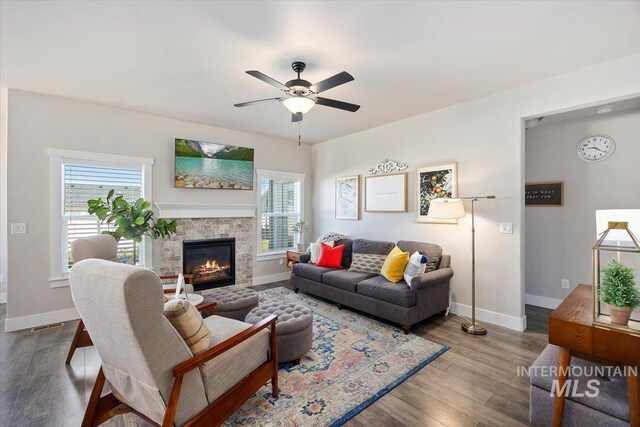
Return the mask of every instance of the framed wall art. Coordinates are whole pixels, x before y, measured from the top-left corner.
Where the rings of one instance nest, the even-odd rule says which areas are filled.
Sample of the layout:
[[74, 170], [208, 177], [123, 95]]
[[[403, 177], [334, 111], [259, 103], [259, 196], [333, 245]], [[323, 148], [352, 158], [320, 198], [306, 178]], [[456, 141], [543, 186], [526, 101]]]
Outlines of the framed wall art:
[[564, 183], [560, 181], [558, 182], [526, 183], [525, 184], [525, 206], [534, 207], [563, 207], [564, 191]]
[[250, 148], [185, 139], [175, 139], [175, 177], [174, 186], [180, 188], [226, 189], [239, 190], [253, 190], [254, 174], [254, 149]]
[[336, 178], [335, 191], [335, 218], [341, 220], [359, 220], [359, 193], [360, 179], [359, 175], [355, 175]]
[[457, 161], [453, 163], [422, 167], [416, 170], [416, 221], [427, 223], [457, 224], [457, 220], [453, 220], [433, 219], [428, 217], [429, 206], [432, 199], [445, 197], [454, 198], [458, 196], [457, 173]]
[[377, 176], [367, 176], [365, 179], [365, 211], [370, 212], [407, 212], [407, 173], [400, 173], [398, 174], [389, 174]]

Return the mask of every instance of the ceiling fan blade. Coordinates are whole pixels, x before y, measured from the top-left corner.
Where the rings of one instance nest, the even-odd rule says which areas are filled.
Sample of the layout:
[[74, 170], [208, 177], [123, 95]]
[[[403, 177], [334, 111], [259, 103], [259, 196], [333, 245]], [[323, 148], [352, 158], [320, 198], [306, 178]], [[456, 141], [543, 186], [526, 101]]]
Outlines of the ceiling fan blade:
[[264, 99], [246, 102], [235, 104], [233, 105], [236, 107], [243, 107], [258, 104], [272, 102], [276, 101], [280, 101], [285, 98], [267, 98], [269, 99]]
[[342, 72], [320, 82], [316, 83], [309, 88], [315, 93], [319, 93], [343, 84], [354, 80], [354, 77], [345, 71]]
[[326, 98], [320, 97], [316, 97], [316, 104], [322, 105], [326, 106], [340, 109], [352, 112], [356, 112], [361, 106], [344, 102]]
[[251, 71], [246, 71], [246, 73], [267, 83], [279, 89], [284, 91], [288, 91], [289, 89], [288, 87], [274, 79], [258, 71], [253, 70]]
[[301, 113], [293, 113], [292, 116], [292, 122], [299, 122], [303, 120], [303, 114]]

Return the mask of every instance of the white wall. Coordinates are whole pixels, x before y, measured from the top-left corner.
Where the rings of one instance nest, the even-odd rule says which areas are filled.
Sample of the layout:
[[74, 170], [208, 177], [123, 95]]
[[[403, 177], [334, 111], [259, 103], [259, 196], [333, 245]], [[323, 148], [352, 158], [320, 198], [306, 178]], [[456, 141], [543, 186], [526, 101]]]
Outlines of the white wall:
[[[352, 236], [391, 240], [412, 239], [439, 243], [451, 255], [455, 274], [452, 283], [455, 304], [452, 309], [466, 314], [471, 301], [470, 286], [470, 217], [466, 217], [457, 225], [416, 224], [413, 219], [415, 167], [458, 161], [460, 195], [496, 194], [497, 200], [480, 201], [477, 205], [477, 302], [479, 318], [516, 329], [522, 329], [525, 323], [523, 302], [524, 280], [524, 207], [523, 203], [524, 157], [522, 118], [570, 109], [640, 92], [640, 53], [623, 58], [455, 106], [389, 124], [313, 146], [314, 236], [326, 231], [335, 230]], [[338, 221], [334, 219], [334, 181], [336, 177], [349, 174], [366, 174], [367, 169], [386, 158], [409, 163], [409, 205], [412, 211], [406, 214], [362, 213], [361, 221]], [[499, 222], [513, 222], [514, 235], [499, 234]]]
[[7, 108], [7, 96], [8, 90], [5, 88], [0, 88], [0, 275], [2, 275], [2, 280], [0, 280], [0, 303], [6, 302], [6, 294], [7, 290], [6, 283], [7, 259], [6, 255], [7, 251], [6, 232], [6, 165], [7, 167], [6, 158], [7, 116], [6, 112]]
[[[530, 301], [535, 302], [529, 295], [560, 300], [564, 299], [570, 291], [561, 288], [561, 279], [569, 279], [571, 290], [581, 283], [591, 283], [591, 248], [596, 238], [595, 209], [640, 208], [640, 176], [638, 170], [640, 163], [640, 110], [616, 115], [606, 115], [585, 119], [539, 126], [526, 131], [525, 141], [526, 153], [526, 182], [564, 181], [564, 207], [526, 207], [526, 244], [525, 291]], [[582, 138], [596, 134], [607, 134], [616, 141], [616, 150], [613, 156], [606, 161], [595, 163], [586, 163], [576, 156], [576, 146]]]
[[[153, 175], [153, 202], [233, 204], [257, 204], [256, 191], [188, 189], [174, 188], [174, 138], [186, 138], [251, 147], [255, 148], [255, 168], [299, 172], [310, 176], [311, 151], [308, 145], [298, 147], [297, 143], [243, 132], [234, 131], [99, 105], [8, 89], [8, 166], [7, 223], [27, 222], [28, 234], [8, 236], [8, 268], [6, 275], [8, 286], [7, 322], [19, 318], [27, 322], [75, 315], [68, 287], [52, 289], [49, 283], [49, 169], [47, 149], [52, 148], [101, 152], [154, 158]], [[287, 271], [276, 261], [255, 262], [254, 277]], [[306, 194], [311, 194], [311, 179], [306, 179]], [[55, 311], [59, 313], [49, 316], [27, 317]], [[305, 211], [311, 213], [311, 204], [308, 198]]]

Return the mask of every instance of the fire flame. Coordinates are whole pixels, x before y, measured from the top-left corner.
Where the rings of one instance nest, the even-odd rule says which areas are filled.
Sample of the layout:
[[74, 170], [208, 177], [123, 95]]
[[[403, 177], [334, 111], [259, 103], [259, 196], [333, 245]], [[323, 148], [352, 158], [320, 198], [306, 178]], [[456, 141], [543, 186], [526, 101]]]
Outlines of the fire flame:
[[211, 270], [216, 271], [222, 269], [222, 268], [217, 261], [218, 260], [212, 260], [214, 261], [207, 260], [206, 264], [205, 262], [205, 267], [207, 270]]

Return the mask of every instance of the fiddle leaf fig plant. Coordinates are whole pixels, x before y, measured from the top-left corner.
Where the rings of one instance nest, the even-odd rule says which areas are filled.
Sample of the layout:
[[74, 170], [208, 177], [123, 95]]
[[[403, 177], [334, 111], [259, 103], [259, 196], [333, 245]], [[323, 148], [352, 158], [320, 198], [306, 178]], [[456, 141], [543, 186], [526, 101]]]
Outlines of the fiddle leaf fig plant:
[[[175, 220], [169, 222], [161, 218], [155, 218], [155, 214], [151, 208], [151, 203], [142, 197], [130, 204], [122, 195], [115, 195], [115, 190], [111, 189], [108, 193], [105, 201], [101, 198], [88, 200], [88, 213], [97, 216], [102, 224], [115, 225], [115, 230], [103, 231], [102, 234], [110, 234], [118, 241], [123, 238], [132, 240], [140, 243], [145, 235], [153, 239], [166, 239], [176, 232], [177, 225]], [[136, 260], [134, 244], [134, 264]]]
[[605, 267], [602, 271], [600, 290], [601, 299], [604, 303], [609, 304], [618, 308], [626, 307], [633, 308], [640, 306], [640, 298], [635, 287], [635, 281], [634, 272], [632, 268], [621, 263], [617, 259], [612, 259]]

